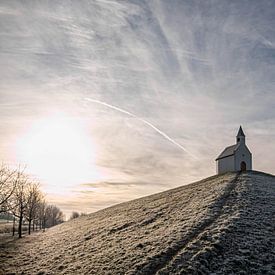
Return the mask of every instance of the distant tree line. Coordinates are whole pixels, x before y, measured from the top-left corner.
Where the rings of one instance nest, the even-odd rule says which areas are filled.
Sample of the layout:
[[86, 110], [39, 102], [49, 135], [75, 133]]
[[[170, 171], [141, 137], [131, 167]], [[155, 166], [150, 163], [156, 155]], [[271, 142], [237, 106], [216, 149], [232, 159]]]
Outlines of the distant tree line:
[[20, 239], [22, 236], [22, 228], [24, 223], [27, 224], [28, 230], [28, 234], [31, 234], [31, 232], [39, 229], [44, 229], [62, 223], [64, 220], [64, 216], [61, 210], [57, 206], [48, 204], [45, 199], [44, 195], [40, 189], [39, 183], [24, 173], [24, 170], [20, 168], [16, 169], [12, 169], [3, 164], [0, 167], [0, 216], [5, 216], [12, 217], [13, 221], [13, 235], [15, 235], [16, 228]]
[[83, 212], [82, 213], [76, 212], [78, 211], [73, 211], [69, 219], [70, 220], [76, 219], [76, 218], [84, 216], [87, 216], [87, 214]]

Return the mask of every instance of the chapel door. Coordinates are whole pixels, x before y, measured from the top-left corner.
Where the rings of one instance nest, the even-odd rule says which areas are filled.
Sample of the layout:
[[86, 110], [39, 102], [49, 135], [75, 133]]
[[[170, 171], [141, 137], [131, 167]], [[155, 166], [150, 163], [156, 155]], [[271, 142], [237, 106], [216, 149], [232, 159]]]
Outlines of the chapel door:
[[246, 164], [243, 160], [241, 163], [241, 168], [240, 166], [241, 170], [242, 171], [246, 171]]

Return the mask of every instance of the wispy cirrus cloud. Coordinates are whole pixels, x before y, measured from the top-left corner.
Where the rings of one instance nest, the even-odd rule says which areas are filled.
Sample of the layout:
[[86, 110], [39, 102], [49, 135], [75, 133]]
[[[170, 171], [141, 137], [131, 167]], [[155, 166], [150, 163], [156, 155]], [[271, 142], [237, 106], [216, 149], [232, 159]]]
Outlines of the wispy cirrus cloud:
[[[93, 197], [90, 188], [79, 190], [84, 209], [93, 202], [94, 209], [103, 207], [108, 201], [117, 202], [186, 183], [213, 174], [215, 170], [214, 159], [223, 147], [234, 142], [234, 136], [239, 124], [243, 125], [254, 156], [254, 168], [274, 173], [273, 156], [268, 153], [275, 149], [273, 144], [275, 115], [274, 100], [274, 44], [275, 7], [273, 1], [134, 1], [62, 1], [56, 2], [34, 1], [1, 1], [0, 8], [0, 146], [3, 160], [16, 163], [17, 159], [13, 151], [15, 142], [37, 120], [58, 111], [85, 123], [90, 136], [97, 145], [97, 157], [96, 164], [106, 177], [102, 181], [103, 195]], [[154, 126], [185, 149], [198, 157], [194, 159], [178, 148], [148, 124]], [[83, 98], [91, 98], [134, 114], [134, 117], [99, 104], [88, 102]], [[78, 204], [71, 199], [71, 205], [59, 197], [66, 209], [73, 209]], [[76, 181], [75, 186], [84, 183]], [[147, 126], [141, 121], [148, 121]]]

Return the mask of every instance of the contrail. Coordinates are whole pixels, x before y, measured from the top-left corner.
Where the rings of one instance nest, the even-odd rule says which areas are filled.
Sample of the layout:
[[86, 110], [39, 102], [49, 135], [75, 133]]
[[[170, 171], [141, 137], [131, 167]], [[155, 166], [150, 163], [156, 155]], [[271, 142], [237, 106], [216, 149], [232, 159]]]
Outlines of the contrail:
[[194, 158], [197, 159], [196, 156], [195, 156], [187, 150], [187, 149], [170, 137], [165, 133], [149, 122], [148, 121], [141, 118], [130, 112], [120, 108], [113, 105], [111, 105], [105, 102], [89, 98], [85, 98], [85, 100], [99, 104], [115, 110], [122, 113], [127, 114], [127, 115], [137, 119], [147, 125], [153, 129], [162, 136], [169, 141], [175, 145], [183, 151], [187, 153]]

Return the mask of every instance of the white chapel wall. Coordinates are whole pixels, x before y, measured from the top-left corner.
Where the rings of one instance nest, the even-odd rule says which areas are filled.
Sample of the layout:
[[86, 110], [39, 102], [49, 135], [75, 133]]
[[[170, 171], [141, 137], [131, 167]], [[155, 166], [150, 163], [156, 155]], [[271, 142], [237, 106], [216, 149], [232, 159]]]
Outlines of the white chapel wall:
[[230, 171], [235, 171], [234, 158], [234, 156], [228, 156], [230, 157], [223, 158], [218, 160], [217, 163], [217, 172], [218, 174]]
[[246, 146], [240, 146], [235, 154], [235, 170], [238, 171], [239, 171], [241, 166], [241, 162], [244, 161], [246, 164], [246, 169], [248, 170], [252, 170], [252, 156], [250, 152], [249, 151]]

